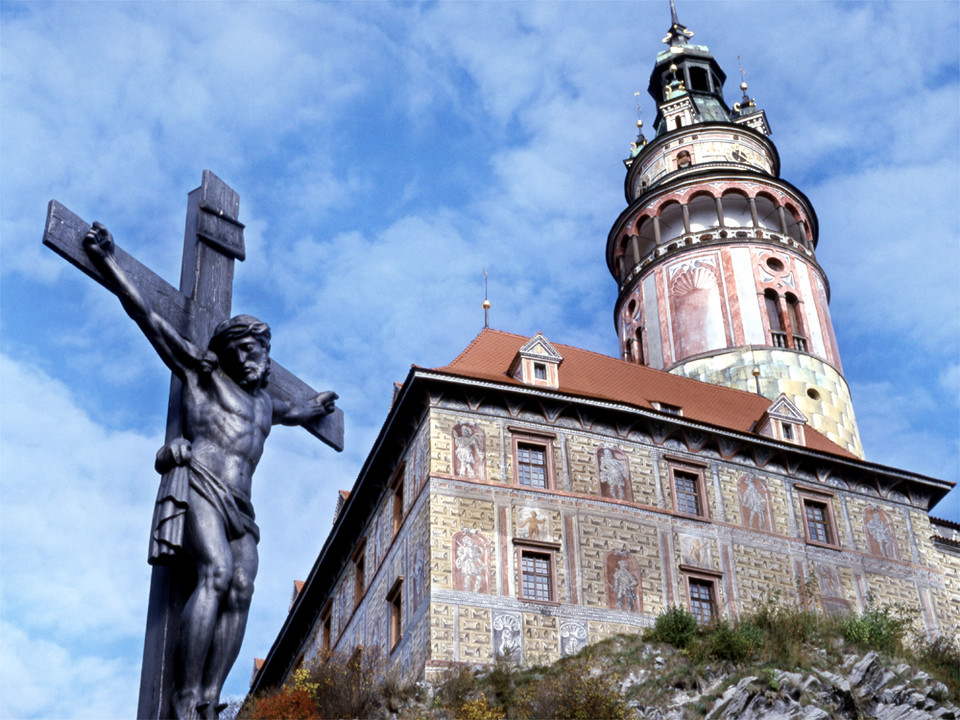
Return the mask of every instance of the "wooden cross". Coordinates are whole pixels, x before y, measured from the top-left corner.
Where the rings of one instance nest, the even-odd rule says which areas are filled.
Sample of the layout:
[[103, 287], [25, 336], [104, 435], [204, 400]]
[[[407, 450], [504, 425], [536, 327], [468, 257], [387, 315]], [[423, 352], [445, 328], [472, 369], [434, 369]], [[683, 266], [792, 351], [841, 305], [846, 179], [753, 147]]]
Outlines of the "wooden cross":
[[[239, 195], [209, 170], [204, 170], [201, 187], [189, 193], [180, 285], [179, 291], [118, 247], [114, 250], [117, 262], [155, 312], [198, 347], [205, 347], [216, 326], [230, 317], [234, 260], [244, 260], [243, 225], [238, 221]], [[137, 718], [155, 719], [167, 716], [174, 678], [174, 662], [181, 610], [194, 583], [192, 567], [182, 561], [153, 567]], [[91, 226], [54, 199], [48, 207], [43, 243], [101, 284], [110, 287], [88, 258], [81, 242]], [[288, 402], [304, 400], [316, 395], [315, 391], [271, 358], [270, 381], [266, 389], [277, 400]], [[335, 412], [303, 426], [312, 434], [338, 451], [343, 450], [343, 413], [338, 407]], [[168, 408], [166, 438], [167, 442], [182, 436], [180, 379], [173, 375]]]

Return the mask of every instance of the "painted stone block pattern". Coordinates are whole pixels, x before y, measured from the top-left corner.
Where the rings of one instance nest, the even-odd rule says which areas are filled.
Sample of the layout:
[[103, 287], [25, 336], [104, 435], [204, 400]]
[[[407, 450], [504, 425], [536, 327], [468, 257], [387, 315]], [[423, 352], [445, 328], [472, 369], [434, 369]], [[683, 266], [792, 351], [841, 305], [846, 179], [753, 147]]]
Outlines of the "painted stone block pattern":
[[741, 604], [746, 611], [755, 610], [767, 599], [782, 598], [782, 602], [790, 602], [796, 599], [796, 584], [790, 558], [781, 547], [734, 543], [733, 554]]
[[[494, 554], [488, 549], [494, 547], [494, 506], [492, 501], [466, 496], [462, 497], [438, 492], [432, 495], [430, 506], [430, 541], [431, 579], [434, 586], [440, 588], [453, 588], [456, 563], [455, 536], [463, 530], [476, 531], [487, 549], [487, 557], [492, 564], [496, 562]], [[491, 578], [489, 572], [493, 566], [489, 565], [486, 572], [488, 589]], [[463, 565], [461, 560], [461, 582], [465, 581], [462, 575]], [[483, 574], [483, 568], [471, 568]], [[461, 542], [456, 549], [466, 547]]]
[[547, 662], [560, 656], [559, 618], [537, 613], [524, 613], [522, 617], [522, 623], [524, 658], [526, 662], [538, 662], [542, 659]]
[[585, 605], [595, 607], [609, 607], [610, 595], [617, 596], [615, 572], [620, 563], [613, 565], [613, 573], [608, 558], [618, 553], [631, 560], [630, 567], [639, 573], [637, 589], [644, 613], [657, 613], [662, 606], [662, 575], [656, 528], [619, 515], [583, 514], [579, 524], [580, 536], [579, 540], [583, 601]]
[[455, 610], [454, 606], [448, 604], [432, 603], [430, 610], [431, 646], [431, 659], [438, 660], [456, 661], [457, 629], [454, 618]]
[[460, 662], [489, 662], [493, 661], [492, 626], [491, 611], [485, 608], [461, 606], [459, 610], [459, 638]]

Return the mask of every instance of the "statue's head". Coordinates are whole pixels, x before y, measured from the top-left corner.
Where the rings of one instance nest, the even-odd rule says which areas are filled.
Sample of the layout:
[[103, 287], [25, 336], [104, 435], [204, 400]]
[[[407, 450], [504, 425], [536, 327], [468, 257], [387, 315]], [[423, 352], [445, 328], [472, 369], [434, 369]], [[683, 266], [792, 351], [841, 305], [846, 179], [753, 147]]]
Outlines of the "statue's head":
[[269, 356], [271, 332], [267, 324], [250, 315], [238, 315], [219, 324], [210, 340], [208, 349], [217, 355], [219, 365], [232, 379], [245, 389], [249, 390], [266, 386], [270, 370], [270, 361]]

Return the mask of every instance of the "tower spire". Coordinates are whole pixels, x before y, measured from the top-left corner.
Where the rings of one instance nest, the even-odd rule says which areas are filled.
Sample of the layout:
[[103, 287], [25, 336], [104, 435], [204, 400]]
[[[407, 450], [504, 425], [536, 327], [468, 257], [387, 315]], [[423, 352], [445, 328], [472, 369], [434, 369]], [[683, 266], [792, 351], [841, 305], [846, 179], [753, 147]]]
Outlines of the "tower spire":
[[652, 139], [637, 138], [625, 163], [627, 207], [608, 234], [607, 262], [619, 288], [615, 319], [623, 359], [699, 380], [760, 393], [772, 400], [784, 394], [815, 428], [855, 454], [863, 456], [851, 401], [829, 315], [827, 278], [816, 260], [817, 218], [809, 199], [779, 175], [779, 160], [764, 113], [749, 96], [745, 72], [740, 61], [742, 99], [731, 110], [722, 98], [725, 74], [708, 47], [687, 41], [693, 34], [678, 19], [675, 0], [670, 0], [671, 27], [664, 41], [669, 46], [657, 54], [648, 89], [657, 106]]
[[693, 37], [694, 33], [686, 28], [679, 20], [674, 0], [670, 0], [671, 18], [671, 26], [667, 34], [663, 40], [664, 43], [672, 46], [685, 45], [689, 38]]

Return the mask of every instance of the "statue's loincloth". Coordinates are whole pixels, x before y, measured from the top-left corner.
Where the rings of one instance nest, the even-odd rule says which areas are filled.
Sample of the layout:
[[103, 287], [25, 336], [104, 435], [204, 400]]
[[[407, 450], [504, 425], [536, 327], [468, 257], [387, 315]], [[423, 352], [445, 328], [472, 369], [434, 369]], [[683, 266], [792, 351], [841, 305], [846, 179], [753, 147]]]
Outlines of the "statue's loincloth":
[[213, 507], [221, 518], [228, 541], [236, 540], [249, 532], [257, 543], [260, 537], [259, 528], [255, 521], [255, 513], [249, 497], [224, 485], [212, 472], [194, 458], [187, 465], [175, 467], [162, 475], [154, 513], [148, 560], [149, 564], [164, 564], [182, 554], [185, 517], [192, 494], [199, 495]]

